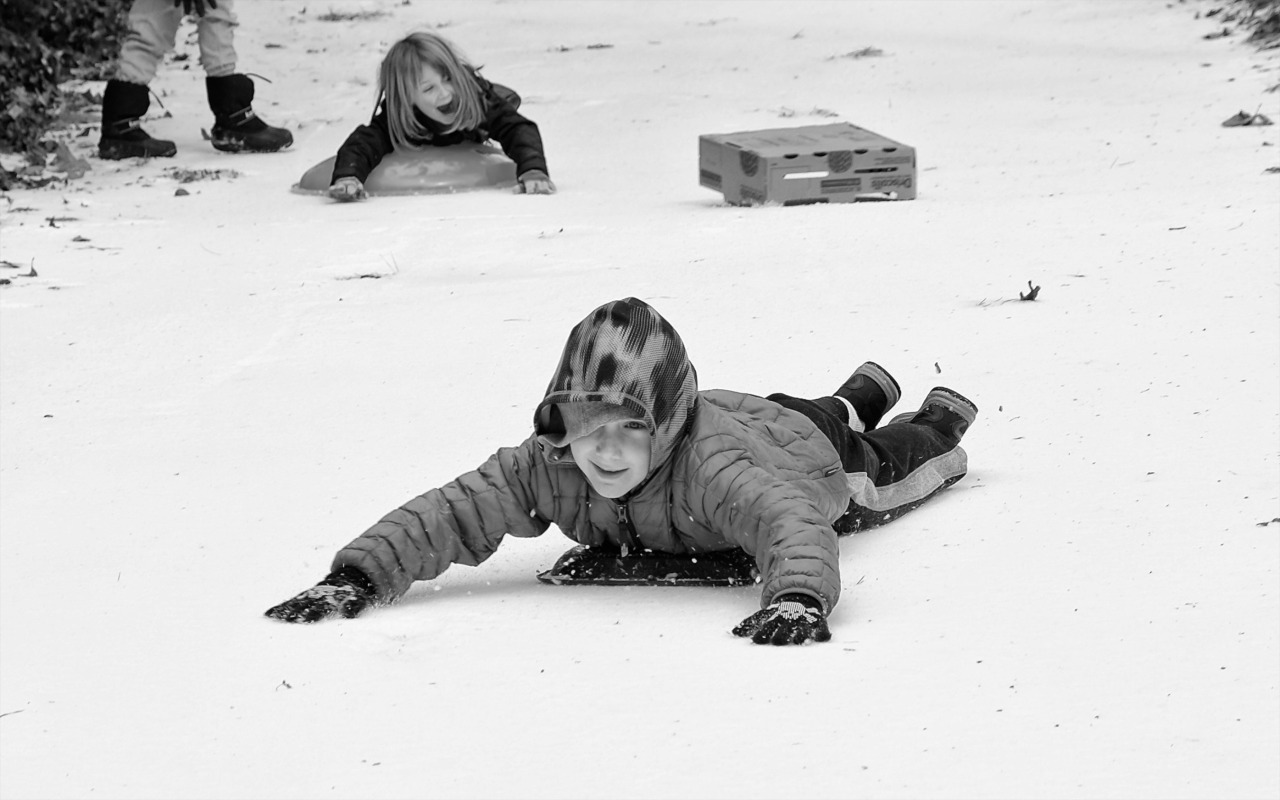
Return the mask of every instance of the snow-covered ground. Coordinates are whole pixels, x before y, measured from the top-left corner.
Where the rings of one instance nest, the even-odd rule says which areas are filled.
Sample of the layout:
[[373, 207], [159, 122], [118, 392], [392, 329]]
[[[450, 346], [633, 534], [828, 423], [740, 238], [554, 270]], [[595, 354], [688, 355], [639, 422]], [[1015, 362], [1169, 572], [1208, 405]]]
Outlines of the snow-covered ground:
[[[1274, 57], [1216, 31], [1207, 2], [1017, 0], [1007, 2], [240, 2], [240, 69], [262, 75], [256, 110], [297, 137], [281, 155], [229, 156], [200, 139], [211, 123], [189, 27], [158, 80], [149, 131], [179, 143], [174, 160], [105, 163], [93, 155], [97, 131], [71, 141], [93, 170], [64, 188], [10, 192], [0, 204], [0, 258], [20, 265], [0, 291], [0, 797], [19, 798], [625, 797], [1276, 798], [1280, 793], [1280, 202], [1276, 127], [1221, 127], [1241, 109], [1280, 120]], [[569, 328], [597, 304], [630, 294], [650, 301], [682, 331], [704, 388], [825, 395], [866, 358], [887, 366], [904, 386], [903, 411], [940, 383], [976, 399], [982, 413], [966, 439], [971, 475], [935, 501], [885, 528], [843, 540], [844, 599], [832, 618], [833, 642], [800, 648], [757, 647], [728, 633], [758, 603], [754, 589], [554, 588], [534, 580], [570, 543], [558, 533], [510, 542], [480, 569], [460, 568], [359, 619], [292, 627], [261, 613], [325, 575], [332, 553], [389, 509], [523, 439]], [[370, 113], [377, 62], [390, 41], [421, 26], [439, 26], [496, 80], [517, 88], [542, 131], [558, 195], [519, 196], [500, 191], [378, 199], [346, 206], [289, 189]], [[737, 208], [697, 183], [698, 134], [849, 120], [919, 148], [921, 196], [908, 202]], [[217, 176], [181, 184], [173, 170], [218, 170]]]

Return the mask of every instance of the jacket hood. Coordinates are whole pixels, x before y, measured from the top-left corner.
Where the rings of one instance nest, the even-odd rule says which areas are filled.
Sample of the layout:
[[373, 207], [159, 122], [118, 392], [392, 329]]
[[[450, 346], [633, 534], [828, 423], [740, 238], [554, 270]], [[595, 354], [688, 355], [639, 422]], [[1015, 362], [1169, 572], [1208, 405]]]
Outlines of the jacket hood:
[[534, 416], [535, 432], [543, 446], [553, 451], [554, 461], [565, 457], [565, 426], [556, 404], [601, 402], [621, 406], [647, 423], [652, 434], [650, 475], [666, 463], [692, 414], [697, 395], [696, 373], [678, 333], [655, 309], [639, 299], [630, 297], [601, 305], [572, 329], [555, 373]]

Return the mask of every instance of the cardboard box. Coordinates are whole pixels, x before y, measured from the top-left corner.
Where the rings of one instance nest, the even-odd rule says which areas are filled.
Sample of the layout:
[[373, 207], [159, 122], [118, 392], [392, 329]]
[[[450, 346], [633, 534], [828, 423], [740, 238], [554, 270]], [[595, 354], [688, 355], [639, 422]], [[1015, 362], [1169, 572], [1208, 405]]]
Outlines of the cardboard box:
[[846, 202], [869, 198], [908, 200], [917, 197], [916, 149], [848, 123], [797, 127], [699, 136], [699, 184], [722, 193], [729, 204], [754, 205], [769, 202], [791, 205], [811, 203]]

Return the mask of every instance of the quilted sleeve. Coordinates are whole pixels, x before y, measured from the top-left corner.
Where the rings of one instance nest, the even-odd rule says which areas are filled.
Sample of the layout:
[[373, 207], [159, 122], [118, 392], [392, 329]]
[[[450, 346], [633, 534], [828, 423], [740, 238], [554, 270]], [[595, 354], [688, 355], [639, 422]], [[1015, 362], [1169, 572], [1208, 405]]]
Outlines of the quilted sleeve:
[[486, 119], [484, 127], [488, 135], [499, 143], [504, 152], [516, 165], [517, 177], [531, 170], [538, 170], [550, 175], [538, 126], [518, 112], [511, 104], [490, 91], [486, 96]]
[[811, 498], [795, 483], [781, 480], [754, 462], [745, 449], [727, 447], [712, 451], [693, 474], [689, 491], [690, 507], [701, 513], [709, 525], [729, 541], [755, 556], [762, 579], [761, 607], [766, 606], [782, 593], [802, 593], [818, 599], [827, 613], [836, 605], [840, 594], [839, 553], [836, 533]]
[[344, 177], [354, 177], [364, 183], [372, 171], [393, 148], [389, 131], [386, 112], [383, 108], [368, 124], [357, 127], [342, 144], [337, 153], [331, 180], [331, 184]]
[[345, 566], [357, 567], [374, 581], [379, 601], [386, 602], [400, 597], [415, 581], [435, 578], [453, 564], [477, 565], [492, 555], [505, 535], [528, 537], [541, 535], [550, 525], [540, 514], [534, 514], [533, 473], [546, 468], [535, 440], [531, 437], [518, 447], [501, 449], [478, 468], [441, 487], [422, 494], [394, 510], [338, 552], [332, 564], [333, 571]]

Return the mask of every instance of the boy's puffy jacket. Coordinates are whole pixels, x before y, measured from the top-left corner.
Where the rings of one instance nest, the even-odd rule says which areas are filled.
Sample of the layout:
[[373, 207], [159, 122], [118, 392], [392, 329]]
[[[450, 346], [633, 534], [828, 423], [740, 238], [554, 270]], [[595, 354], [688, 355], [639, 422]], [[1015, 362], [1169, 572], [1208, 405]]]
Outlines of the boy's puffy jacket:
[[[388, 515], [338, 553], [332, 567], [356, 566], [373, 580], [382, 601], [398, 598], [414, 581], [435, 578], [452, 564], [477, 565], [493, 554], [504, 536], [540, 536], [552, 523], [579, 543], [692, 554], [739, 547], [755, 556], [763, 579], [761, 606], [786, 593], [805, 593], [818, 599], [829, 612], [840, 594], [838, 545], [831, 523], [847, 509], [851, 490], [834, 447], [806, 417], [759, 397], [725, 390], [697, 391], [696, 376], [677, 333], [652, 307], [631, 297], [603, 306], [574, 328], [546, 396], [535, 413], [535, 433], [517, 447], [501, 449], [476, 470], [412, 500]], [[558, 433], [555, 403], [594, 400], [621, 404], [644, 416], [654, 437], [650, 474], [641, 485], [617, 501], [596, 494], [574, 463], [568, 447], [553, 447], [542, 437]]]
[[[517, 177], [535, 169], [549, 175], [538, 126], [515, 110], [519, 100], [511, 90], [499, 87], [475, 73], [475, 79], [484, 93], [485, 119], [479, 129], [435, 133], [431, 140], [419, 143], [423, 145], [447, 146], [470, 141], [480, 143], [492, 139], [498, 142], [507, 156], [515, 162]], [[384, 100], [380, 104], [369, 124], [357, 127], [339, 148], [335, 161], [331, 182], [344, 177], [354, 177], [364, 183], [372, 171], [393, 148]], [[433, 131], [440, 131], [440, 125], [415, 109], [414, 113], [418, 122]]]

